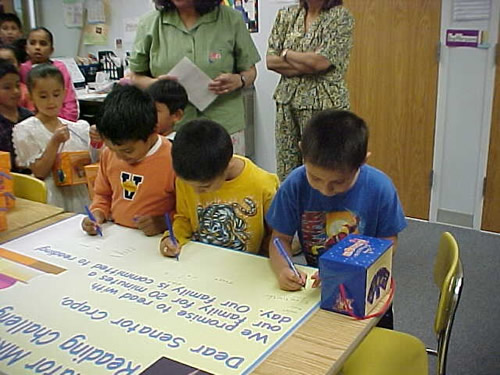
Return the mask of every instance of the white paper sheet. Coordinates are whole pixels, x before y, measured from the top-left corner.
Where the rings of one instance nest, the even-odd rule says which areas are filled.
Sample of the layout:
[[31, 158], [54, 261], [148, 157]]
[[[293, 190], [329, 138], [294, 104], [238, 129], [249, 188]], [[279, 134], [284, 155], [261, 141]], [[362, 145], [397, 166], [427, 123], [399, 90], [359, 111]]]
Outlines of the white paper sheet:
[[218, 96], [209, 90], [208, 86], [211, 81], [211, 78], [197, 67], [189, 58], [185, 57], [180, 60], [168, 74], [170, 76], [176, 77], [179, 83], [184, 87], [187, 92], [189, 101], [197, 108], [201, 111], [205, 110], [216, 98]]

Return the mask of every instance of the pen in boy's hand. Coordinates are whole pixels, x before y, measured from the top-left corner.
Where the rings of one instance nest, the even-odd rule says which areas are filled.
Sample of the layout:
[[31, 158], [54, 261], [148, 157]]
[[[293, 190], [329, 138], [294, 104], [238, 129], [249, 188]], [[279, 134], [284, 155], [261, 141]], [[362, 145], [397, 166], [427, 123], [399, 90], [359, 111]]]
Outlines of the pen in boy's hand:
[[102, 237], [103, 236], [102, 231], [100, 227], [97, 223], [97, 221], [95, 217], [92, 213], [87, 205], [85, 205], [84, 208], [87, 215], [92, 222], [96, 224], [96, 230], [98, 234]]
[[294, 273], [299, 280], [301, 280], [301, 284], [304, 288], [305, 286], [305, 282], [295, 266], [290, 257], [288, 253], [284, 248], [282, 243], [279, 238], [275, 237], [273, 241], [273, 242], [275, 246], [278, 250], [280, 254], [285, 260], [287, 263], [289, 267]]
[[[170, 215], [167, 211], [164, 216], [165, 216], [165, 220], [169, 234], [173, 244], [174, 244], [177, 248], [178, 244], [173, 231], [173, 228], [170, 217]], [[179, 254], [177, 253], [175, 257], [176, 257], [177, 261], [179, 261]]]

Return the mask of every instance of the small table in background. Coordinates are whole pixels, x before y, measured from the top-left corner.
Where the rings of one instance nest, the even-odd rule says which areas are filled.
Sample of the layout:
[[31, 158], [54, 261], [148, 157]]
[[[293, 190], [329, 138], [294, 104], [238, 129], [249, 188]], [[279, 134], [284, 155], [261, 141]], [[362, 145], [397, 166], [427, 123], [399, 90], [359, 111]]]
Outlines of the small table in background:
[[19, 230], [50, 218], [62, 213], [63, 213], [64, 209], [50, 205], [32, 201], [20, 198], [16, 198], [16, 204], [14, 208], [10, 209], [7, 213], [7, 219], [8, 227], [6, 231], [0, 232], [0, 244], [22, 234]]

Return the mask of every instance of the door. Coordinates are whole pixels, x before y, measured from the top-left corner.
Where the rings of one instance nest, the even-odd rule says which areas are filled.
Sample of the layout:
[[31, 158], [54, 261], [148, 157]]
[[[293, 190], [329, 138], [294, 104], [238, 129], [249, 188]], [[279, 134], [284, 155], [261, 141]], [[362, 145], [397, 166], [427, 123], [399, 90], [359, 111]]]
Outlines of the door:
[[483, 204], [483, 212], [481, 229], [500, 233], [500, 69], [498, 65], [500, 62], [499, 47], [497, 47], [497, 65], [495, 75], [495, 89], [490, 137], [485, 192]]
[[351, 57], [347, 80], [350, 93], [352, 111], [364, 118], [370, 128], [370, 140], [369, 149], [372, 154], [367, 162], [388, 174], [394, 181], [407, 216], [425, 219], [429, 218], [430, 192], [430, 174], [432, 169], [438, 72], [437, 47], [439, 42], [441, 1], [437, 0], [345, 0], [344, 4], [353, 14], [355, 18], [354, 46]]

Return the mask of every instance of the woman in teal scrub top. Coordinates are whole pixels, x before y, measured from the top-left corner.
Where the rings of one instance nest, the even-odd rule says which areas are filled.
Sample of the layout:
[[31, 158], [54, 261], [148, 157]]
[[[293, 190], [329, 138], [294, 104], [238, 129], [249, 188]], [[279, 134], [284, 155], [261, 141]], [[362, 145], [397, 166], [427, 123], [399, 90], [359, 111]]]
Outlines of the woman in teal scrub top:
[[241, 13], [229, 7], [222, 5], [220, 0], [156, 0], [157, 10], [147, 14], [140, 19], [130, 65], [133, 83], [143, 88], [147, 87], [156, 80], [166, 78], [166, 74], [185, 56], [213, 79], [208, 88], [219, 96], [204, 111], [200, 111], [190, 104], [186, 109], [183, 122], [199, 117], [206, 117], [223, 125], [231, 135], [242, 132], [245, 128], [243, 103], [241, 94], [242, 88], [252, 85], [256, 77], [255, 64], [259, 61], [260, 57], [243, 20]]

